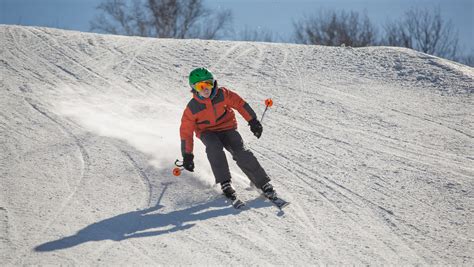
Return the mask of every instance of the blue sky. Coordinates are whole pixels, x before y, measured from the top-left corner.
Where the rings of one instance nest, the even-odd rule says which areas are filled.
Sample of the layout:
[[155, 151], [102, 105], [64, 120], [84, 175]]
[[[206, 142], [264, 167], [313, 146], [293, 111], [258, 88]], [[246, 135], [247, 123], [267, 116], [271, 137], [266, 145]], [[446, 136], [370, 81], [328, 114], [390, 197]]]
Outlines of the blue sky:
[[[224, 8], [232, 10], [234, 16], [233, 25], [235, 30], [258, 27], [276, 32], [281, 32], [282, 37], [289, 37], [293, 30], [293, 22], [303, 16], [317, 13], [319, 9], [336, 10], [352, 10], [366, 13], [375, 24], [382, 25], [388, 19], [396, 20], [407, 10], [414, 7], [431, 7], [439, 5], [444, 18], [452, 21], [459, 33], [460, 50], [465, 53], [474, 53], [473, 45], [474, 39], [474, 0], [331, 0], [204, 0], [207, 6], [218, 10]], [[102, 0], [0, 0], [0, 24], [15, 24], [44, 26], [83, 31], [89, 31], [89, 22], [97, 12], [95, 8]]]

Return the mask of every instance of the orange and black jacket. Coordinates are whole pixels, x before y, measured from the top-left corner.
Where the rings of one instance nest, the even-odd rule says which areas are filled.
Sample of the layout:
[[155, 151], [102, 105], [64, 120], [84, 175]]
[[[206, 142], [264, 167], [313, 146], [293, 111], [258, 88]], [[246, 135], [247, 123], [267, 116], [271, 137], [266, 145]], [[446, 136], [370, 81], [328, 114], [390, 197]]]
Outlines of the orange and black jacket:
[[237, 94], [223, 87], [216, 88], [209, 98], [202, 98], [195, 92], [193, 97], [189, 102], [182, 116], [180, 129], [181, 145], [181, 151], [184, 157], [184, 153], [192, 153], [194, 144], [193, 137], [194, 131], [199, 139], [201, 134], [206, 131], [223, 131], [237, 128], [237, 122], [233, 109], [237, 110], [247, 122], [257, 117], [256, 114], [250, 106]]

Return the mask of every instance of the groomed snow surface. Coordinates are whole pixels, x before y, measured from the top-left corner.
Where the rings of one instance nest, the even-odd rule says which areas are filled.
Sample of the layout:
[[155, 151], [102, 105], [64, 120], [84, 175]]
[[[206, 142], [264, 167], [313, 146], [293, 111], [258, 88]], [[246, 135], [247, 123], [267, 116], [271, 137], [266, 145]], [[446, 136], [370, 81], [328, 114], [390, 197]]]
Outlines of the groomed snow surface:
[[[41, 28], [0, 25], [0, 166], [1, 186], [0, 209], [0, 265], [247, 265], [419, 265], [474, 265], [474, 118], [473, 113], [474, 69], [463, 65], [407, 49], [387, 47], [352, 48], [242, 42], [158, 39], [114, 36]], [[261, 117], [265, 98], [273, 98], [274, 106], [265, 114], [263, 137], [256, 140], [239, 114], [239, 132], [270, 176], [276, 190], [292, 204], [282, 211], [264, 201], [235, 164], [231, 165], [234, 184], [241, 198], [247, 201], [249, 209], [238, 212], [227, 203], [216, 186], [201, 142], [195, 138], [196, 173], [184, 172], [179, 178], [172, 175], [173, 162], [180, 157], [179, 127], [181, 114], [190, 98], [187, 76], [192, 69], [203, 66], [209, 68], [220, 84], [239, 93]]]

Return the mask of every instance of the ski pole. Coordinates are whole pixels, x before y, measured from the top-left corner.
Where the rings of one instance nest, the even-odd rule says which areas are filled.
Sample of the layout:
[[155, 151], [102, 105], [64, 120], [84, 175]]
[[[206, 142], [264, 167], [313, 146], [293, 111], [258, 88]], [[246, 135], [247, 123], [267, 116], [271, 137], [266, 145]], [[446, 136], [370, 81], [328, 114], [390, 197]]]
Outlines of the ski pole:
[[273, 104], [273, 102], [271, 98], [269, 98], [265, 100], [265, 103], [266, 107], [262, 115], [260, 122], [262, 122], [265, 114], [268, 108], [272, 106]]
[[181, 171], [185, 168], [183, 168], [183, 163], [179, 164], [180, 161], [177, 158], [174, 164], [178, 167], [175, 167], [172, 172], [174, 176], [179, 176], [181, 175]]

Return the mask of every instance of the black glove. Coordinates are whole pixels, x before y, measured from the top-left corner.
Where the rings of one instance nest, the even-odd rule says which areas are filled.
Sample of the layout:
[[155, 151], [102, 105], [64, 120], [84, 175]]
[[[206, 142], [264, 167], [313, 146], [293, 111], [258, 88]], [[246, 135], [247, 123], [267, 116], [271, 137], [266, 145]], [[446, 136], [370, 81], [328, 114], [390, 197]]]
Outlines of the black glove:
[[261, 134], [262, 134], [263, 128], [260, 122], [259, 122], [256, 118], [249, 121], [250, 128], [254, 135], [258, 138], [260, 138]]
[[191, 172], [195, 171], [194, 170], [194, 163], [193, 161], [194, 155], [192, 154], [185, 153], [183, 157], [183, 167], [187, 170]]

